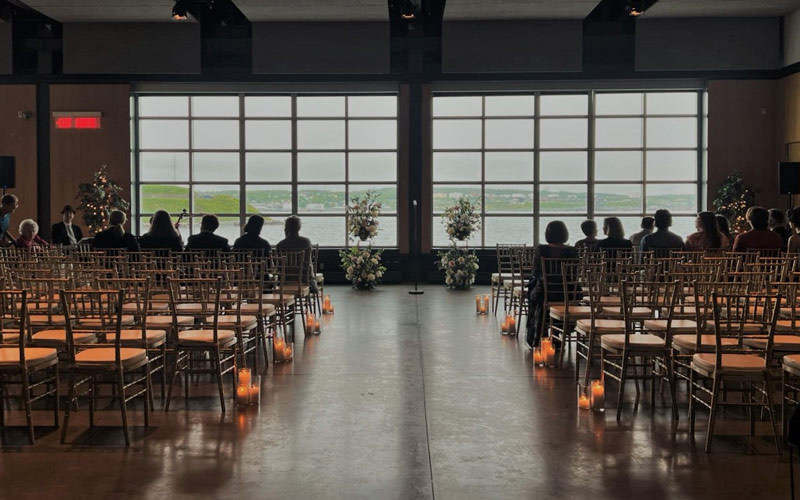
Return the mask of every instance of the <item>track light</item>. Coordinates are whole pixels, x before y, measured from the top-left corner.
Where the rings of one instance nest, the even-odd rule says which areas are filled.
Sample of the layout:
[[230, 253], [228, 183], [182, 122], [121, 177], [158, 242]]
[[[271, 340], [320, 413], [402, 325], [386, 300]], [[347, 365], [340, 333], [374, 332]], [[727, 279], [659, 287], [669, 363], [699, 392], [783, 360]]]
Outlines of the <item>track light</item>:
[[185, 4], [180, 0], [178, 0], [175, 4], [172, 9], [172, 19], [176, 21], [183, 21], [187, 19], [187, 8]]
[[402, 19], [407, 20], [412, 20], [416, 18], [416, 6], [412, 0], [408, 0], [401, 2], [401, 11], [400, 15]]
[[640, 2], [636, 1], [629, 1], [626, 6], [625, 10], [628, 16], [635, 17], [635, 18], [640, 16], [644, 13], [644, 9]]

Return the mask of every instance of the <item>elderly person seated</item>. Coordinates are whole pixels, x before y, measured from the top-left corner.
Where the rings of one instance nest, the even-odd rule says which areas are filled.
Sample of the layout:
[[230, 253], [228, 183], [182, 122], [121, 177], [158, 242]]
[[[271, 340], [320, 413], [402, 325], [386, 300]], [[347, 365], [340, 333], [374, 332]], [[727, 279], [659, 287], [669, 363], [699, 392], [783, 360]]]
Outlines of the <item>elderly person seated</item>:
[[20, 248], [25, 248], [29, 249], [37, 247], [50, 247], [49, 243], [37, 235], [40, 226], [32, 219], [24, 219], [19, 226], [19, 231], [20, 235], [15, 242], [16, 246]]

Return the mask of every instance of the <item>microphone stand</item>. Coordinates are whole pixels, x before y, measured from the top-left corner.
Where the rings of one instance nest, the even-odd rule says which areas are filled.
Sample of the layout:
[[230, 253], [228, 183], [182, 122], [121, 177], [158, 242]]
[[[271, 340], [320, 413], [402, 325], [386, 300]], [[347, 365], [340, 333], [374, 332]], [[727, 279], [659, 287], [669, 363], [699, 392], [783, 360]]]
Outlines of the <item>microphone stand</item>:
[[412, 256], [416, 256], [415, 257], [414, 289], [408, 291], [409, 294], [414, 295], [419, 295], [424, 294], [424, 290], [418, 290], [419, 268], [418, 237], [417, 212], [417, 200], [412, 200], [414, 217], [413, 216], [414, 232], [414, 236]]

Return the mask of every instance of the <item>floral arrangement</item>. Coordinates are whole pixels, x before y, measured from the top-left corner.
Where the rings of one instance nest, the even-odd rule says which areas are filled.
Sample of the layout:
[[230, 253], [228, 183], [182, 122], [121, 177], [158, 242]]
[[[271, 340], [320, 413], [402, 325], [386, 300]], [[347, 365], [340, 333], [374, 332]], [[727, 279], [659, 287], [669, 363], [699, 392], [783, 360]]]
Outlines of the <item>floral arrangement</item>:
[[371, 289], [375, 287], [387, 269], [381, 263], [381, 256], [383, 249], [362, 248], [355, 246], [348, 249], [344, 249], [339, 251], [342, 267], [345, 271], [347, 279], [353, 283], [353, 285], [361, 289]]
[[362, 242], [377, 235], [379, 223], [377, 219], [380, 214], [382, 204], [377, 200], [378, 196], [372, 191], [366, 191], [364, 198], [352, 197], [351, 204], [346, 207], [348, 219], [348, 233], [352, 236], [359, 237]]
[[439, 259], [437, 263], [438, 268], [445, 271], [445, 284], [452, 288], [467, 289], [474, 283], [476, 274], [479, 267], [478, 262], [478, 258], [474, 251], [454, 246], [445, 251], [440, 251], [438, 254]]
[[715, 208], [717, 213], [727, 218], [734, 234], [741, 233], [749, 230], [749, 226], [746, 220], [746, 213], [749, 208], [756, 205], [756, 199], [757, 189], [752, 186], [745, 184], [742, 173], [735, 169], [718, 188], [717, 197], [713, 202]]
[[468, 198], [460, 197], [455, 205], [446, 208], [442, 216], [443, 223], [446, 227], [449, 238], [461, 241], [468, 239], [473, 231], [480, 229], [480, 218], [473, 203]]

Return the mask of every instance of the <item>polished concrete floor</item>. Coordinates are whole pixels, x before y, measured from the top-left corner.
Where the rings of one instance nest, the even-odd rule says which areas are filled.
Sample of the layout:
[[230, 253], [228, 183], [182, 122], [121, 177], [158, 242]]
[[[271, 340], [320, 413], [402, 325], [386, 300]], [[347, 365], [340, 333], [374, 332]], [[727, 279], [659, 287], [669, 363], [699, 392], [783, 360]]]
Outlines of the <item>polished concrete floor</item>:
[[[699, 412], [696, 442], [689, 435], [684, 402], [679, 423], [673, 427], [666, 401], [659, 399], [654, 412], [646, 403], [635, 415], [628, 404], [619, 423], [611, 411], [604, 414], [577, 410], [572, 365], [560, 370], [533, 367], [521, 339], [500, 336], [497, 318], [474, 315], [474, 294], [426, 285], [424, 296], [408, 296], [406, 286], [386, 286], [368, 293], [341, 287], [327, 287], [336, 308], [336, 315], [323, 317], [323, 334], [305, 339], [298, 333], [294, 362], [270, 367], [263, 378], [263, 398], [258, 411], [220, 413], [213, 384], [202, 384], [187, 412], [179, 396], [168, 414], [157, 411], [150, 428], [145, 430], [139, 405], [131, 413], [133, 444], [125, 448], [117, 411], [103, 411], [96, 428], [88, 429], [85, 409], [71, 422], [67, 445], [59, 445], [59, 433], [52, 427], [37, 427], [37, 444], [29, 446], [23, 426], [0, 431], [0, 498], [271, 498], [318, 499], [565, 499], [648, 498], [771, 499], [788, 498], [788, 458], [778, 458], [763, 426], [749, 439], [744, 421], [737, 413], [724, 414], [711, 455], [703, 452], [706, 412]], [[9, 423], [23, 425], [23, 415], [13, 410]], [[43, 426], [52, 423], [46, 410], [35, 417]]]

